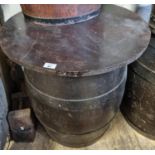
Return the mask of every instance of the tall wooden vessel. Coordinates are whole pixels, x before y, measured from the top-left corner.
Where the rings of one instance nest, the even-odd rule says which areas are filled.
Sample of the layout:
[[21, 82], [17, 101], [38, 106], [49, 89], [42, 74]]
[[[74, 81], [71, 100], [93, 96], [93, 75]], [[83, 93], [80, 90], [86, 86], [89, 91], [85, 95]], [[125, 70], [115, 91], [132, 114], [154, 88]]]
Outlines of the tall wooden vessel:
[[[32, 106], [38, 119], [42, 124], [53, 139], [62, 144], [70, 146], [81, 146], [88, 145], [92, 143], [102, 136], [117, 112], [123, 96], [126, 79], [127, 65], [135, 60], [142, 55], [148, 44], [150, 37], [150, 32], [146, 23], [141, 20], [137, 15], [127, 10], [117, 6], [111, 5], [103, 5], [98, 16], [84, 22], [74, 24], [69, 22], [58, 25], [51, 20], [46, 24], [45, 20], [38, 21], [28, 18], [21, 13], [11, 18], [4, 26], [0, 34], [0, 44], [5, 54], [13, 61], [23, 66], [27, 85], [27, 89], [32, 101]], [[136, 25], [139, 25], [138, 30]], [[72, 11], [72, 4], [70, 8]]]

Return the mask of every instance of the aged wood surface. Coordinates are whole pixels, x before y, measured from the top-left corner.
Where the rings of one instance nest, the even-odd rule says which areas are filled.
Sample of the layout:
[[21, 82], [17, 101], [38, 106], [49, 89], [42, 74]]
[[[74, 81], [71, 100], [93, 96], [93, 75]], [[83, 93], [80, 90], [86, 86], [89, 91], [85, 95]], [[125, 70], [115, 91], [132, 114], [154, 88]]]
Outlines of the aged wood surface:
[[126, 80], [127, 68], [123, 67], [114, 71], [103, 74], [98, 76], [77, 78], [68, 78], [56, 77], [44, 74], [40, 74], [32, 71], [24, 70], [28, 93], [32, 102], [32, 106], [35, 114], [38, 119], [46, 129], [50, 136], [56, 141], [67, 146], [85, 146], [97, 140], [105, 131], [108, 125], [115, 116], [116, 112], [119, 110], [119, 106], [121, 102], [124, 91], [124, 88]]
[[154, 105], [155, 99], [155, 62], [154, 64], [155, 56], [155, 50], [154, 46], [155, 38], [153, 37], [152, 36], [151, 41], [151, 42], [142, 57], [128, 67], [128, 75], [126, 89], [124, 97], [124, 101], [121, 107], [121, 110], [125, 117], [139, 130], [151, 138], [155, 139], [155, 103]]
[[[28, 69], [40, 72], [47, 72], [55, 75], [64, 76], [87, 76], [98, 75], [110, 71], [128, 64], [132, 62], [142, 55], [148, 44], [150, 39], [150, 31], [147, 24], [137, 15], [127, 10], [117, 6], [111, 5], [103, 5], [100, 15], [93, 19], [79, 24], [58, 26], [50, 25], [41, 25], [34, 22], [25, 20], [25, 19], [22, 13], [20, 13], [9, 19], [4, 25], [2, 30], [0, 34], [0, 44], [5, 54], [13, 61], [23, 66]], [[45, 63], [51, 63], [57, 64], [56, 69], [48, 69], [43, 67]]]
[[100, 5], [94, 4], [95, 5], [89, 4], [68, 4], [70, 5], [62, 4], [29, 4], [21, 4], [21, 7], [23, 11], [23, 13], [29, 16], [40, 18], [48, 18], [54, 19], [69, 18], [74, 17], [81, 16], [92, 13], [92, 12], [97, 11], [100, 7]]
[[59, 150], [65, 150], [78, 149], [85, 150], [90, 149], [94, 150], [111, 149], [155, 149], [155, 141], [152, 140], [145, 137], [141, 135], [132, 128], [131, 128], [123, 117], [121, 113], [119, 112], [116, 117], [113, 121], [110, 128], [108, 130], [96, 143], [87, 147], [79, 148], [72, 148], [63, 146], [57, 143], [56, 143], [50, 139], [42, 128], [38, 128], [38, 130], [35, 141], [32, 143], [17, 143], [11, 142], [9, 148], [10, 149], [14, 150], [15, 149], [40, 149]]

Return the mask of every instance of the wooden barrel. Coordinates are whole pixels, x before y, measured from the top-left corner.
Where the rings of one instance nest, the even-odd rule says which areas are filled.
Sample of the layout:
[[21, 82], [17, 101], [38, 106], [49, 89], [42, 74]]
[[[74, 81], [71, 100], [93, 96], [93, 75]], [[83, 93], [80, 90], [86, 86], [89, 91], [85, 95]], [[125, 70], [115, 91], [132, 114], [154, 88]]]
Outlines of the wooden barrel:
[[40, 22], [45, 22], [55, 24], [72, 24], [94, 18], [95, 17], [99, 14], [99, 12], [101, 5], [97, 4], [67, 4], [69, 5], [63, 4], [22, 4], [21, 7], [24, 14], [24, 15], [30, 19], [36, 20]]
[[[43, 26], [32, 21], [26, 20], [22, 13], [17, 14], [6, 22], [0, 34], [0, 45], [7, 56], [13, 61], [23, 66], [27, 85], [28, 92], [32, 101], [32, 106], [38, 119], [43, 125], [51, 137], [59, 143], [70, 146], [84, 146], [92, 143], [100, 137], [105, 131], [118, 110], [123, 96], [126, 79], [126, 66], [138, 58], [147, 47], [150, 36], [150, 32], [147, 24], [142, 21], [137, 15], [123, 8], [113, 5], [104, 5], [99, 16], [89, 21], [78, 24], [63, 26], [51, 25], [47, 26]], [[137, 22], [141, 30], [142, 31], [137, 31]], [[122, 29], [126, 31], [126, 33], [122, 33]], [[131, 26], [127, 26], [129, 21]], [[132, 33], [132, 35], [126, 35]], [[121, 39], [125, 37], [127, 39]]]
[[121, 110], [125, 117], [132, 126], [138, 131], [144, 135], [151, 138], [155, 139], [155, 87], [155, 46], [155, 40], [153, 37], [149, 46], [149, 47], [141, 58], [130, 66], [129, 69], [127, 84], [123, 103], [121, 106]]
[[110, 122], [113, 118], [118, 110], [123, 96], [126, 79], [126, 66], [107, 73], [99, 75], [86, 77], [65, 77], [53, 76], [25, 69], [25, 76], [29, 94], [31, 96], [32, 104], [35, 113], [37, 117], [52, 138], [56, 141], [64, 145], [77, 147], [82, 146], [88, 145], [92, 143], [102, 136], [105, 131], [108, 127]]

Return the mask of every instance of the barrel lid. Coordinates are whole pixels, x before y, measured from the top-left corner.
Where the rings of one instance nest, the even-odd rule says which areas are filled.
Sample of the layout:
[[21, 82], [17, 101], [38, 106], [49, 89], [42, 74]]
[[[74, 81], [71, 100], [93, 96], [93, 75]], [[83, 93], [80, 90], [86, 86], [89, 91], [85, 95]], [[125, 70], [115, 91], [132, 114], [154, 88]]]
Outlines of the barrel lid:
[[149, 81], [154, 84], [155, 84], [155, 38], [151, 38], [150, 44], [149, 45], [147, 49], [144, 53], [137, 61], [132, 64], [132, 67], [137, 74], [148, 81]]
[[69, 76], [71, 77], [96, 75], [108, 72], [131, 63], [142, 55], [148, 45], [150, 38], [150, 31], [147, 24], [136, 14], [118, 6], [112, 5], [103, 5], [100, 15], [93, 19], [79, 24], [58, 26], [50, 25], [41, 25], [25, 19], [22, 13], [17, 14], [5, 23], [0, 34], [0, 44], [5, 54], [13, 61], [23, 66], [28, 69], [45, 73], [50, 73], [62, 76]]

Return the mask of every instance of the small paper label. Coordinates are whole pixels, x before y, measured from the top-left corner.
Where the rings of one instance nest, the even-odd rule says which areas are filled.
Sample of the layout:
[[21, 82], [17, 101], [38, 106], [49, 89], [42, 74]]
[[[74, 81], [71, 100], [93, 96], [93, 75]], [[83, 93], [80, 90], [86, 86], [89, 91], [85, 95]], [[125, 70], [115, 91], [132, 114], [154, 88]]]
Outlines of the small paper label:
[[57, 65], [57, 64], [50, 63], [46, 63], [42, 66], [45, 68], [51, 69], [55, 69]]

